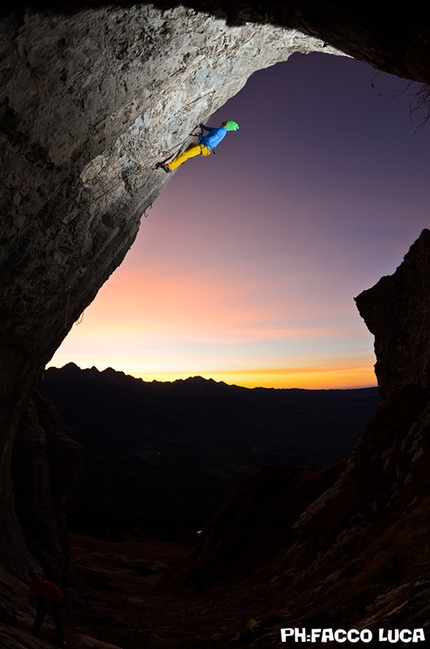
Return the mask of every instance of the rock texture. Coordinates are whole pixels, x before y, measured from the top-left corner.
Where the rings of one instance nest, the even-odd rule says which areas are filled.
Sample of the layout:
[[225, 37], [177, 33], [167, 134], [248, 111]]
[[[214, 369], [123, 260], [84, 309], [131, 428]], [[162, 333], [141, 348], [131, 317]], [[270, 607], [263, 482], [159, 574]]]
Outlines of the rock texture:
[[294, 31], [260, 25], [231, 28], [222, 20], [184, 8], [162, 11], [144, 5], [124, 9], [111, 7], [64, 16], [27, 11], [11, 13], [1, 21], [1, 82], [0, 157], [2, 186], [0, 246], [0, 458], [0, 515], [5, 524], [0, 529], [0, 554], [6, 559], [12, 547], [26, 549], [16, 518], [10, 469], [15, 436], [30, 394], [45, 365], [83, 309], [91, 302], [100, 287], [122, 260], [136, 235], [142, 213], [155, 199], [166, 182], [165, 175], [154, 169], [155, 161], [177, 151], [190, 141], [189, 133], [241, 88], [252, 71], [285, 59], [295, 51], [305, 52], [323, 48], [325, 44]]
[[[347, 3], [342, 0], [290, 0], [286, 3], [275, 0], [250, 0], [245, 3], [237, 0], [155, 0], [154, 5], [163, 9], [171, 8], [180, 5], [227, 19], [228, 25], [242, 25], [248, 22], [277, 25], [295, 29], [323, 40], [353, 57], [364, 60], [377, 68], [405, 78], [418, 80], [426, 83], [430, 83], [430, 66], [427, 54], [430, 44], [430, 18], [425, 6], [420, 0], [393, 3], [386, 0], [376, 0], [370, 4], [357, 0], [351, 0]], [[35, 10], [44, 12], [61, 11], [68, 14], [86, 9], [103, 7], [107, 5], [127, 7], [139, 4], [134, 0], [4, 0], [0, 12], [7, 13], [20, 7], [30, 7]]]
[[418, 240], [414, 243], [402, 264], [391, 277], [384, 277], [373, 287], [356, 298], [357, 306], [369, 330], [375, 337], [375, 352], [377, 359], [375, 370], [381, 395], [384, 399], [392, 397], [407, 386], [415, 386], [425, 390], [430, 388], [430, 252], [430, 230], [424, 230]]
[[17, 516], [30, 553], [43, 569], [47, 577], [59, 583], [64, 582], [68, 574], [68, 557], [69, 553], [67, 525], [62, 510], [65, 501], [72, 491], [75, 483], [76, 475], [81, 463], [83, 448], [64, 433], [62, 423], [52, 405], [38, 387], [33, 393], [28, 405], [26, 413], [20, 424], [14, 448], [12, 468], [12, 478]]
[[[425, 7], [419, 0], [393, 3], [386, 0], [377, 0], [371, 3], [364, 3], [360, 0], [351, 0], [347, 3], [342, 0], [290, 0], [286, 3], [275, 0], [252, 0], [246, 3], [228, 0], [182, 0], [182, 4], [200, 10], [225, 14], [230, 24], [241, 24], [247, 21], [269, 23], [296, 29], [319, 38], [355, 58], [366, 61], [378, 69], [409, 79], [414, 79], [426, 83], [430, 83], [430, 65], [427, 54], [430, 44], [430, 19]], [[64, 0], [64, 6], [78, 8], [86, 0]], [[156, 6], [170, 7], [176, 4], [175, 0], [156, 0]], [[49, 6], [51, 0], [32, 0], [39, 6]], [[95, 5], [103, 0], [92, 0]]]
[[[269, 609], [282, 612], [282, 626], [349, 628], [423, 628], [430, 633], [428, 594], [430, 590], [430, 559], [424, 539], [429, 533], [430, 499], [428, 495], [430, 468], [430, 417], [429, 364], [430, 232], [426, 229], [413, 246], [396, 272], [356, 298], [361, 313], [375, 337], [378, 380], [385, 398], [347, 461], [319, 472], [311, 467], [299, 474], [284, 466], [268, 465], [249, 478], [207, 529], [189, 572], [189, 579], [200, 587], [231, 577], [248, 579], [251, 583], [269, 575], [265, 588], [270, 595], [270, 608], [261, 603], [261, 615], [269, 616]], [[270, 646], [275, 638], [268, 633], [266, 646]]]
[[[45, 467], [33, 480], [34, 493], [48, 493], [49, 442], [45, 442], [39, 419], [29, 399], [42, 370], [74, 322], [125, 255], [137, 232], [142, 212], [156, 199], [167, 179], [153, 168], [154, 161], [187, 145], [191, 128], [208, 117], [242, 86], [253, 71], [287, 58], [292, 51], [329, 50], [316, 36], [382, 68], [423, 81], [430, 81], [428, 58], [428, 20], [412, 2], [406, 6], [381, 3], [382, 12], [355, 2], [312, 3], [304, 0], [286, 3], [265, 2], [254, 4], [196, 1], [191, 9], [160, 2], [158, 10], [151, 5], [109, 5], [91, 1], [66, 3], [37, 0], [29, 4], [19, 1], [2, 3], [0, 30], [1, 81], [0, 110], [1, 227], [0, 236], [0, 521], [0, 560], [20, 575], [32, 561], [28, 547], [41, 562], [54, 550], [53, 571], [60, 569], [61, 535], [55, 502], [50, 504], [35, 537], [26, 528], [28, 493], [28, 485], [22, 485], [23, 498], [15, 498], [12, 462], [17, 435], [26, 435], [29, 442], [22, 443], [23, 462], [27, 443], [37, 450], [36, 467]], [[418, 385], [416, 398], [419, 402], [424, 391]], [[49, 527], [51, 536], [38, 545]], [[281, 26], [304, 30], [309, 36]]]

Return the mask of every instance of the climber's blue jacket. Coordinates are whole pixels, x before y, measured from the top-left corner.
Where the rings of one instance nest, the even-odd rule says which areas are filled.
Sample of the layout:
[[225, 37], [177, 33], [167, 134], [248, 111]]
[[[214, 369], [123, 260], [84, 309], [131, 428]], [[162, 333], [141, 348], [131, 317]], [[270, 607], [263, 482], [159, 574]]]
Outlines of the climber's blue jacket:
[[216, 127], [202, 126], [209, 133], [206, 135], [200, 135], [199, 140], [202, 144], [209, 148], [211, 151], [223, 140], [227, 133], [227, 129], [223, 126], [215, 128]]

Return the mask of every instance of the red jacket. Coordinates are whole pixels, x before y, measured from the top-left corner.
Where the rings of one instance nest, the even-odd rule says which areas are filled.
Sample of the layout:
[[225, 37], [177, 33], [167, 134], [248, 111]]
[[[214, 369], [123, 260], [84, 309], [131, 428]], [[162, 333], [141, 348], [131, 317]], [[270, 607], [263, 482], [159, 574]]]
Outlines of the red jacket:
[[40, 584], [31, 579], [30, 586], [30, 597], [37, 596], [41, 597], [48, 602], [56, 599], [59, 603], [63, 603], [64, 596], [58, 587], [53, 583], [45, 580]]

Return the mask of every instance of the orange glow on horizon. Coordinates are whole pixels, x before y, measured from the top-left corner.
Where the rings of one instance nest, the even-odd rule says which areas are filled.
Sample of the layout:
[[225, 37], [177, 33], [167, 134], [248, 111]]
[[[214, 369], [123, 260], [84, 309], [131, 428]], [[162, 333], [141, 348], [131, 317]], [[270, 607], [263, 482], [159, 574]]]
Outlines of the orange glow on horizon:
[[[372, 368], [365, 367], [357, 368], [325, 368], [290, 368], [283, 370], [267, 370], [263, 372], [255, 372], [235, 373], [234, 381], [246, 387], [298, 388], [309, 389], [346, 389], [372, 387], [376, 385], [376, 380]], [[227, 376], [226, 382], [230, 383], [229, 376]]]
[[[307, 368], [301, 367], [233, 370], [223, 371], [205, 372], [198, 375], [206, 379], [212, 379], [216, 381], [248, 388], [272, 388], [281, 389], [296, 388], [313, 390], [318, 389], [348, 389], [376, 387], [376, 379], [372, 367], [362, 366], [360, 367], [321, 367]], [[175, 373], [162, 373], [155, 375], [135, 375], [136, 377], [148, 382], [154, 380], [162, 382], [166, 382], [189, 378], [183, 374]]]
[[[254, 368], [205, 371], [189, 374], [185, 371], [164, 371], [142, 372], [136, 371], [136, 365], [132, 369], [129, 363], [125, 360], [114, 363], [113, 369], [123, 372], [147, 382], [157, 381], [162, 382], [172, 382], [178, 380], [184, 380], [192, 376], [201, 376], [206, 379], [212, 379], [216, 381], [248, 388], [253, 388], [257, 387], [283, 389], [293, 388], [306, 389], [349, 389], [373, 387], [377, 384], [372, 366], [355, 364], [345, 365], [298, 366], [292, 367]], [[113, 367], [107, 362], [99, 364], [98, 370], [102, 371], [108, 367]], [[59, 367], [61, 365], [54, 362], [47, 366]]]
[[114, 275], [102, 289], [94, 303], [88, 308], [80, 325], [72, 330], [48, 366], [61, 367], [71, 360], [82, 368], [95, 366], [101, 371], [109, 367], [147, 381], [172, 381], [196, 375], [246, 387], [325, 389], [343, 389], [376, 385], [373, 369], [374, 357], [365, 347], [354, 349], [351, 344], [362, 326], [361, 322], [343, 321], [338, 328], [329, 308], [322, 315], [318, 304], [304, 305], [289, 299], [287, 309], [275, 301], [257, 300], [242, 282], [226, 287], [222, 279], [177, 272], [153, 264], [146, 274], [133, 267], [126, 267]]
[[[60, 367], [71, 361], [83, 368], [95, 366], [101, 371], [109, 367], [147, 381], [172, 381], [197, 376], [247, 387], [323, 389], [346, 389], [375, 385], [370, 335], [356, 314], [352, 299], [338, 304], [329, 293], [316, 291], [304, 298], [305, 291], [296, 276], [276, 272], [267, 278], [253, 267], [250, 273], [235, 261], [234, 273], [222, 264], [216, 270], [203, 266], [196, 269], [189, 259], [175, 259], [172, 252], [172, 259], [147, 256], [145, 265], [140, 266], [140, 259], [133, 255], [114, 273], [85, 312], [81, 325], [73, 328], [48, 366]], [[308, 281], [306, 274], [300, 273], [301, 281]]]

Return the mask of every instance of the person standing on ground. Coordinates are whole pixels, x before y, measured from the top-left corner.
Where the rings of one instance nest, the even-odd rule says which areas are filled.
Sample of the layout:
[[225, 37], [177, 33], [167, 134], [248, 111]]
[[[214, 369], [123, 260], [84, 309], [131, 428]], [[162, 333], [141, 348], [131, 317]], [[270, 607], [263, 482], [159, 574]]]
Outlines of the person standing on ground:
[[64, 596], [60, 589], [53, 583], [43, 579], [37, 571], [31, 569], [30, 573], [29, 596], [31, 600], [37, 597], [37, 612], [32, 632], [36, 636], [38, 636], [46, 614], [50, 614], [54, 622], [59, 640], [62, 646], [69, 646], [65, 639], [60, 612], [60, 608], [64, 598]]

